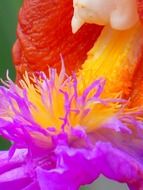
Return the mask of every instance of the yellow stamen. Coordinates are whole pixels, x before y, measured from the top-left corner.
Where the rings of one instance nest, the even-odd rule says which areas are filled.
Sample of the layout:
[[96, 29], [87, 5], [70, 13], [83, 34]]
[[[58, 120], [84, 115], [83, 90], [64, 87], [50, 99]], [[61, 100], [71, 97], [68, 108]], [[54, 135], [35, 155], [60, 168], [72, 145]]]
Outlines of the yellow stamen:
[[[143, 30], [142, 25], [138, 24], [133, 28], [126, 31], [118, 31], [114, 30], [109, 27], [105, 27], [102, 33], [92, 49], [89, 51], [87, 59], [83, 65], [81, 70], [77, 73], [77, 96], [80, 97], [83, 93], [86, 88], [97, 79], [102, 77], [106, 79], [106, 84], [100, 98], [104, 99], [119, 98], [129, 98], [133, 75], [139, 59], [140, 59], [143, 42]], [[41, 86], [44, 80], [40, 79], [37, 84], [36, 81], [32, 81], [36, 84], [35, 87], [30, 81], [27, 75], [25, 77], [25, 82], [21, 81], [21, 87], [26, 88], [29, 101], [34, 105], [30, 107], [30, 110], [34, 119], [41, 127], [45, 128], [49, 127], [53, 127], [59, 132], [64, 121], [61, 119], [65, 117], [65, 105], [66, 101], [64, 96], [59, 89], [66, 91], [69, 96], [72, 96], [74, 92], [73, 83], [72, 79], [67, 86], [61, 85], [60, 78], [56, 75], [53, 88], [43, 92]], [[87, 101], [85, 105], [79, 106], [75, 98], [71, 102], [69, 114], [67, 119], [71, 126], [74, 127], [79, 125], [85, 127], [87, 131], [92, 131], [101, 126], [105, 122], [112, 117], [118, 112], [121, 107], [121, 103], [107, 103], [106, 105], [97, 100], [91, 101]], [[96, 88], [90, 91], [87, 98], [88, 100], [93, 97], [94, 92], [95, 94]], [[50, 101], [48, 91], [49, 91], [52, 101]], [[85, 113], [85, 110], [90, 110], [89, 112]], [[41, 98], [44, 97], [44, 100]], [[76, 112], [78, 109], [78, 113]]]
[[[32, 102], [33, 106], [30, 107], [30, 110], [35, 121], [37, 123], [42, 127], [45, 128], [51, 127], [55, 127], [55, 123], [56, 125], [56, 129], [59, 130], [61, 126], [62, 122], [59, 118], [64, 115], [64, 99], [61, 93], [59, 93], [59, 88], [58, 83], [55, 87], [51, 92], [52, 102], [52, 106], [47, 93], [49, 91], [42, 92], [41, 86], [43, 82], [43, 80], [38, 80], [39, 84], [36, 84], [36, 81], [31, 76], [30, 80], [27, 74], [26, 74], [24, 78], [24, 81], [21, 81], [20, 83], [23, 88], [26, 89], [29, 101]], [[32, 80], [34, 81], [36, 85], [32, 85], [34, 84], [29, 81]], [[45, 100], [45, 104], [44, 101], [42, 98], [41, 94], [42, 94]]]

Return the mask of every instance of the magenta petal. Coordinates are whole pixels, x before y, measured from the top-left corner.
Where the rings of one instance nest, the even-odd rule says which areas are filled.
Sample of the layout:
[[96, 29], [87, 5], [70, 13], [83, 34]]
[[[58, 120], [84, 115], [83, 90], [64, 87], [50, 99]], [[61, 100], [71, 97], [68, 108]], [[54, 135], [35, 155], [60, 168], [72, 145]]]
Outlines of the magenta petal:
[[[58, 169], [54, 172], [55, 171], [51, 172], [51, 173], [41, 168], [38, 168], [37, 171], [37, 175], [40, 187], [40, 190], [68, 190], [66, 189], [73, 190], [77, 190], [78, 188], [73, 182], [71, 185], [71, 181], [69, 184], [69, 181], [66, 181], [67, 176], [67, 172], [63, 171], [61, 170], [63, 169]], [[68, 172], [69, 174], [70, 176], [70, 171]]]
[[117, 180], [117, 181], [129, 184], [132, 184], [137, 182], [140, 183], [143, 179], [143, 166], [141, 162], [134, 157], [129, 154], [128, 153], [114, 147], [109, 143], [98, 142], [97, 145], [98, 154], [100, 154], [100, 169], [102, 174], [111, 179]]
[[[12, 156], [14, 157], [9, 160], [9, 151], [4, 151], [0, 152], [0, 174], [4, 174], [6, 172], [10, 172], [8, 171], [12, 170], [16, 168], [18, 168], [25, 162], [24, 160], [27, 153], [27, 150], [23, 150], [25, 149], [21, 150], [16, 150], [14, 155]], [[0, 179], [1, 181], [1, 177], [0, 175]]]
[[[27, 84], [25, 89], [21, 89], [9, 80], [6, 87], [0, 87], [0, 95], [2, 100], [0, 104], [0, 134], [4, 137], [13, 142], [12, 148], [7, 152], [0, 153], [0, 189], [5, 190], [11, 190], [11, 186], [15, 190], [78, 190], [83, 185], [91, 183], [98, 178], [100, 174], [112, 179], [128, 185], [131, 190], [142, 190], [143, 176], [143, 126], [142, 117], [143, 109], [131, 112], [124, 111], [125, 104], [125, 100], [115, 99], [101, 99], [100, 95], [104, 89], [104, 80], [100, 79], [95, 81], [91, 84], [80, 94], [78, 94], [78, 81], [75, 75], [68, 77], [63, 81], [64, 77], [64, 73], [59, 78], [54, 69], [50, 69], [49, 80], [43, 73], [39, 73], [40, 77], [33, 79], [37, 87], [36, 93], [38, 99], [34, 99], [36, 103], [28, 98]], [[120, 109], [111, 116], [106, 118], [99, 127], [93, 117], [99, 117], [93, 112], [94, 106], [88, 106], [92, 104], [101, 104], [110, 108], [110, 104], [119, 104]], [[52, 115], [53, 118], [50, 123], [43, 127], [41, 123], [36, 120], [32, 113], [31, 108], [37, 111], [40, 105], [38, 100], [42, 100], [44, 106], [44, 114], [49, 114], [48, 121]], [[60, 115], [57, 114], [57, 109], [52, 102], [59, 101], [58, 95], [60, 95], [63, 108], [63, 113]], [[89, 124], [93, 120], [93, 130], [89, 130]], [[91, 121], [87, 118], [90, 122], [86, 122], [87, 115], [91, 117]], [[85, 121], [81, 122], [84, 116]], [[56, 93], [52, 90], [56, 89]], [[90, 111], [92, 114], [88, 115]], [[56, 122], [54, 123], [54, 118]]]
[[0, 153], [0, 189], [7, 190], [11, 190], [12, 187], [15, 190], [19, 190], [24, 188], [29, 185], [32, 181], [32, 180], [26, 173], [24, 165], [25, 165], [25, 159], [27, 152], [27, 150], [16, 150], [14, 156], [9, 161], [9, 153], [8, 151], [4, 151]]
[[41, 190], [39, 186], [38, 182], [34, 182], [32, 183], [23, 189], [24, 190]]
[[57, 163], [57, 168], [48, 171], [42, 168], [37, 168], [37, 172], [38, 180], [40, 184], [41, 190], [46, 190], [50, 189], [57, 190], [67, 190], [68, 188], [74, 190], [78, 190], [81, 185], [88, 184], [92, 182], [101, 174], [102, 174], [108, 178], [115, 180], [119, 182], [128, 184], [131, 189], [136, 189], [136, 187], [140, 187], [142, 183], [143, 179], [143, 167], [142, 163], [137, 160], [133, 157], [129, 155], [129, 154], [114, 147], [109, 143], [97, 142], [95, 147], [90, 150], [78, 149], [68, 148], [70, 147], [59, 146], [57, 150], [57, 156], [59, 159]]
[[[94, 164], [94, 158], [92, 159], [87, 159], [83, 153], [87, 153], [84, 150], [80, 152], [79, 150], [79, 152], [75, 149], [70, 148], [66, 147], [60, 147], [61, 149], [61, 153], [59, 149], [57, 154], [57, 158], [58, 156], [57, 166], [55, 169], [49, 170], [49, 171], [42, 168], [37, 168], [37, 172], [38, 180], [40, 184], [41, 190], [50, 190], [48, 189], [55, 190], [68, 190], [66, 189], [74, 190], [78, 190], [80, 186], [85, 184], [90, 183], [98, 177], [99, 175], [98, 167], [96, 167], [96, 170], [93, 170]], [[90, 154], [92, 154], [91, 151]]]
[[136, 183], [132, 185], [130, 185], [128, 186], [130, 190], [142, 190], [143, 188], [143, 181], [140, 183]]
[[[0, 182], [0, 189], [5, 190], [12, 190], [10, 189], [19, 190], [24, 189], [30, 182], [31, 184], [31, 180], [28, 178], [20, 178], [22, 179], [14, 180], [10, 181]], [[32, 190], [32, 188], [30, 189]]]

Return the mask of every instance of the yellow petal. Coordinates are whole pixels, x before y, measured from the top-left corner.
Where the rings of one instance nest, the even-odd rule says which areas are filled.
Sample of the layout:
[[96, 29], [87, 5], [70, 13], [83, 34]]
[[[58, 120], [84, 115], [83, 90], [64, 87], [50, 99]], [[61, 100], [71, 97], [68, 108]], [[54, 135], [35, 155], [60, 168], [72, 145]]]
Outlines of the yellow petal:
[[140, 23], [131, 29], [124, 31], [118, 31], [113, 29], [108, 26], [104, 28], [101, 34], [98, 39], [95, 43], [94, 47], [89, 51], [87, 60], [86, 60], [78, 74], [83, 80], [79, 85], [79, 90], [81, 91], [94, 80], [100, 77], [104, 77], [106, 80], [106, 84], [105, 89], [101, 97], [111, 98], [120, 97], [128, 98], [130, 94], [132, 83], [133, 75], [137, 66], [137, 64], [141, 58], [142, 53], [143, 39], [143, 28]]

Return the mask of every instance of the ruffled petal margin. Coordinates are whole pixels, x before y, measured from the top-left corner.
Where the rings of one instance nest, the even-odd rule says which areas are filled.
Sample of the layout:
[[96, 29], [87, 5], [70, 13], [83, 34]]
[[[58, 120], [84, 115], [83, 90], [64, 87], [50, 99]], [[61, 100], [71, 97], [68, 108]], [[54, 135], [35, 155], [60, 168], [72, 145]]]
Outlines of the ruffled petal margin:
[[8, 190], [13, 186], [15, 190], [23, 189], [26, 190], [32, 190], [33, 187], [36, 190], [68, 190], [79, 190], [80, 186], [92, 183], [95, 180], [102, 174], [108, 178], [115, 180], [122, 183], [126, 183], [133, 190], [141, 190], [143, 187], [143, 169], [142, 162], [133, 157], [124, 151], [118, 149], [108, 142], [104, 142], [98, 141], [94, 147], [95, 148], [89, 149], [75, 148], [63, 145], [56, 146], [55, 154], [57, 155], [56, 167], [52, 169], [48, 169], [42, 166], [35, 166], [35, 170], [31, 171], [34, 174], [36, 171], [35, 183], [33, 177], [28, 171], [28, 167], [25, 161], [25, 152], [22, 158], [23, 151], [17, 150], [13, 158], [8, 161], [8, 153], [1, 153], [2, 156], [0, 160], [3, 170], [1, 170], [0, 181], [0, 187], [3, 189]]
[[[124, 100], [116, 99], [106, 99], [103, 100], [99, 97], [104, 89], [104, 79], [94, 81], [85, 89], [79, 93], [77, 83], [76, 76], [71, 77], [64, 80], [64, 71], [59, 78], [54, 70], [50, 70], [50, 78], [48, 79], [42, 73], [40, 80], [35, 79], [36, 89], [27, 79], [27, 83], [23, 83], [23, 89], [18, 87], [11, 80], [6, 83], [7, 87], [0, 87], [0, 94], [1, 100], [0, 107], [0, 134], [9, 140], [13, 142], [9, 152], [0, 152], [0, 189], [10, 190], [12, 185], [15, 190], [76, 190], [78, 190], [81, 186], [89, 184], [96, 180], [101, 174], [110, 179], [115, 180], [121, 183], [126, 183], [131, 190], [143, 190], [143, 135], [142, 110], [130, 111], [126, 112], [124, 108], [126, 104]], [[54, 116], [58, 117], [57, 121], [61, 124], [57, 131], [57, 126], [48, 126], [44, 128], [43, 120], [36, 122], [35, 116], [31, 111], [44, 110], [44, 114], [52, 114], [56, 106], [56, 112]], [[102, 118], [98, 120], [98, 105], [101, 117], [102, 115], [102, 108], [105, 115], [103, 123]], [[56, 100], [61, 97], [62, 104], [54, 104], [54, 100]], [[59, 110], [57, 105], [61, 106], [63, 115], [59, 118]], [[36, 96], [36, 102], [30, 102]], [[94, 129], [94, 122], [99, 124]], [[37, 102], [40, 102], [40, 108], [39, 110]], [[29, 88], [34, 97], [29, 93]], [[90, 118], [94, 121], [91, 125]], [[51, 109], [51, 105], [54, 105], [53, 110]], [[115, 105], [115, 110], [111, 109]], [[107, 112], [109, 108], [112, 112]], [[87, 126], [91, 126], [90, 130]], [[74, 122], [75, 118], [77, 123]], [[84, 122], [80, 122], [84, 119]], [[45, 110], [45, 105], [47, 106]]]

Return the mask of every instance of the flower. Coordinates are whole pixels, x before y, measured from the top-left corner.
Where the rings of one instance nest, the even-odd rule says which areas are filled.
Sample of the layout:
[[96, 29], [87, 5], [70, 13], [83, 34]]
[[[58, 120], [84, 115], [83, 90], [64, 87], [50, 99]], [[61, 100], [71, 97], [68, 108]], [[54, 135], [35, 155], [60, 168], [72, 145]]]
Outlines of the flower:
[[[143, 190], [143, 145], [143, 98], [139, 94], [142, 90], [142, 68], [143, 28], [139, 22], [132, 28], [125, 31], [117, 31], [108, 26], [104, 27], [100, 36], [88, 54], [88, 57], [82, 65], [81, 69], [75, 72], [72, 70], [70, 75], [67, 76], [64, 58], [61, 53], [61, 70], [60, 72], [53, 68], [49, 68], [49, 72], [43, 73], [40, 65], [34, 74], [25, 71], [25, 73], [19, 81], [18, 85], [11, 81], [7, 75], [7, 81], [2, 82], [5, 85], [0, 87], [0, 134], [13, 143], [9, 150], [0, 152], [0, 188], [7, 190], [11, 189], [11, 185], [15, 190], [77, 190], [83, 185], [90, 184], [102, 174], [108, 178], [127, 184], [130, 190]], [[27, 51], [22, 49], [22, 57], [26, 64], [26, 55]], [[16, 42], [15, 50], [20, 47], [20, 42]], [[20, 39], [24, 39], [19, 28]], [[29, 1], [25, 1], [24, 8]], [[17, 61], [21, 60], [19, 56]]]
[[[1, 111], [0, 120], [1, 125], [0, 132], [3, 136], [13, 142], [11, 149], [7, 152], [1, 152], [0, 181], [0, 187], [7, 190], [11, 188], [10, 183], [15, 190], [24, 189], [38, 189], [45, 190], [51, 189], [56, 190], [79, 189], [80, 186], [90, 183], [96, 179], [101, 173], [110, 178], [118, 181], [127, 183], [130, 186], [142, 185], [142, 165], [140, 161], [142, 150], [142, 138], [141, 131], [142, 121], [138, 118], [142, 112], [140, 109], [130, 113], [124, 110], [124, 106], [126, 105], [126, 101], [119, 99], [99, 98], [104, 90], [105, 81], [101, 79], [96, 80], [81, 92], [78, 87], [81, 79], [74, 75], [65, 79], [64, 66], [59, 76], [54, 69], [49, 69], [49, 80], [44, 73], [40, 73], [38, 78], [33, 77], [29, 79], [27, 73], [21, 83], [22, 88], [19, 87], [10, 80], [5, 83], [6, 87], [0, 87], [0, 93], [2, 102], [0, 107]], [[30, 80], [34, 83], [33, 85]]]

